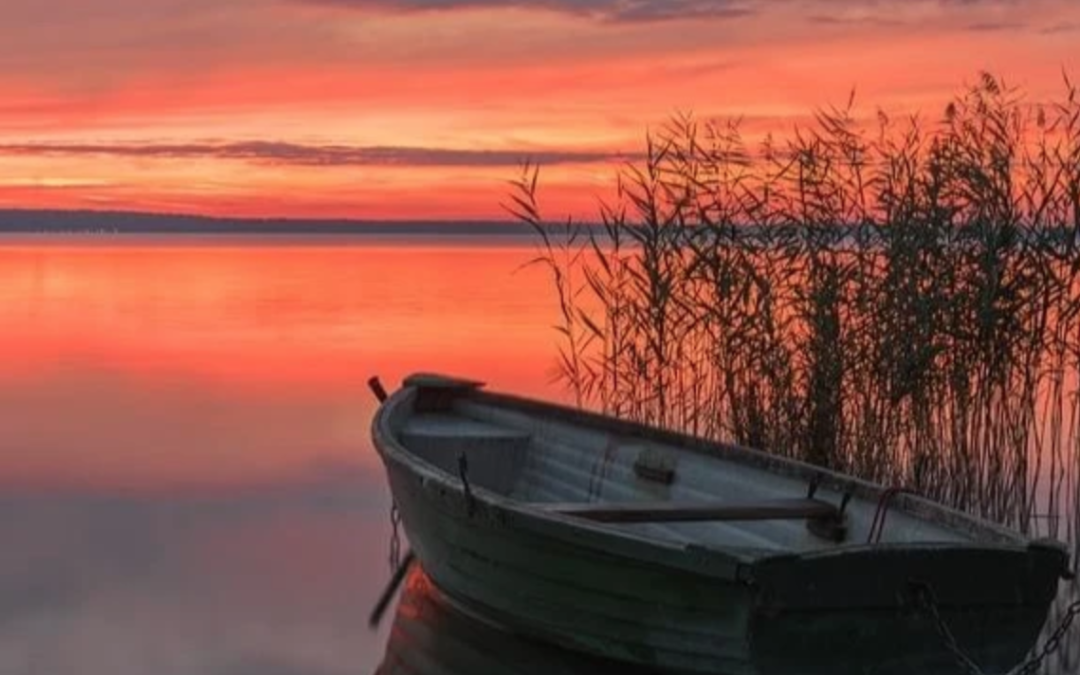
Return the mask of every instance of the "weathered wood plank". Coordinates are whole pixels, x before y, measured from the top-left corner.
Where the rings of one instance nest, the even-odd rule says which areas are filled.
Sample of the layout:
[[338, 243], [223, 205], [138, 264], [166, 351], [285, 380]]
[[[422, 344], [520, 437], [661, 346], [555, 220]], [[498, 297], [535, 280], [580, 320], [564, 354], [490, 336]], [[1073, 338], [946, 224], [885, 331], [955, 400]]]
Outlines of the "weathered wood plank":
[[531, 505], [540, 509], [599, 522], [618, 523], [675, 522], [740, 520], [802, 519], [839, 516], [838, 507], [816, 499], [796, 498], [737, 503], [727, 502], [674, 502], [670, 501], [580, 504], [544, 503]]

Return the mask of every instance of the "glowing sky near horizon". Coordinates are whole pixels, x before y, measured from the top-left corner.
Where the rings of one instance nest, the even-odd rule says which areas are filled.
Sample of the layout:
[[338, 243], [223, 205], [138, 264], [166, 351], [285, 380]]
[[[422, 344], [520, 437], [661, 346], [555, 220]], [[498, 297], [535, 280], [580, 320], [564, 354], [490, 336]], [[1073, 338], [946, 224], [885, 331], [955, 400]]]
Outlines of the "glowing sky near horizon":
[[1062, 71], [1073, 73], [1079, 64], [1080, 4], [1070, 0], [501, 0], [98, 0], [6, 0], [0, 33], [0, 206], [134, 209], [238, 215], [345, 216], [373, 218], [498, 217], [520, 160], [532, 155], [544, 165], [541, 197], [548, 216], [595, 213], [595, 198], [611, 186], [613, 158], [640, 151], [645, 131], [682, 110], [701, 116], [743, 116], [747, 129], [783, 131], [824, 105], [844, 103], [854, 86], [863, 110], [920, 111], [932, 117], [982, 70], [994, 71], [1038, 101], [1062, 92]]

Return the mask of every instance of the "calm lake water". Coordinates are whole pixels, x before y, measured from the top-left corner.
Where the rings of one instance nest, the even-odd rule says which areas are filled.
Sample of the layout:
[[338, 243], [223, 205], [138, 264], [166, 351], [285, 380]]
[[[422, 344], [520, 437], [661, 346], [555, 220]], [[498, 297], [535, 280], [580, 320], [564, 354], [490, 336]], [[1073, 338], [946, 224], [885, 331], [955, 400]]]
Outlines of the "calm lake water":
[[351, 240], [256, 244], [228, 239], [22, 239], [0, 243], [0, 674], [301, 674], [371, 673], [382, 659], [391, 614], [378, 634], [368, 631], [367, 616], [388, 575], [389, 499], [381, 466], [369, 442], [369, 424], [375, 402], [364, 381], [376, 373], [391, 387], [412, 369], [442, 370], [480, 377], [499, 387], [557, 396], [547, 382], [554, 346], [546, 276], [540, 268], [518, 269], [533, 250], [526, 244], [485, 246]]
[[[465, 669], [495, 667], [519, 653], [523, 672], [598, 672], [588, 664], [514, 642], [504, 660], [489, 648], [501, 642], [487, 630], [456, 621], [427, 601], [425, 581], [412, 576], [387, 657], [392, 611], [378, 632], [368, 631], [367, 614], [388, 578], [389, 498], [381, 465], [370, 444], [369, 425], [375, 402], [364, 381], [377, 373], [389, 387], [413, 370], [439, 370], [484, 379], [493, 387], [558, 399], [562, 392], [548, 381], [556, 352], [555, 306], [544, 268], [519, 268], [535, 253], [529, 243], [472, 244], [373, 239], [292, 240], [264, 243], [222, 238], [8, 238], [0, 241], [0, 668], [0, 675], [170, 675], [325, 675], [372, 673], [384, 662], [426, 649], [439, 634]], [[1080, 674], [1080, 647], [1072, 643], [1051, 672]]]

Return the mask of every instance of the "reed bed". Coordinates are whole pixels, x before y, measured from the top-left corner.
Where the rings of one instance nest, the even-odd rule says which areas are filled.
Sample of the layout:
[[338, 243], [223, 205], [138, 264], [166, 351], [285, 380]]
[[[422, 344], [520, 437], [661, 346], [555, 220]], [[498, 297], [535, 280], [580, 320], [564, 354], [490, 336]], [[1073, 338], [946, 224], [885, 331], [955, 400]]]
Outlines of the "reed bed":
[[796, 457], [879, 482], [906, 486], [943, 502], [1028, 531], [1076, 527], [1053, 515], [1075, 502], [1080, 410], [1080, 108], [1076, 88], [1065, 78], [1061, 100], [1035, 104], [988, 73], [949, 102], [939, 119], [858, 117], [853, 103], [817, 112], [814, 125], [750, 146], [736, 122], [677, 117], [647, 138], [644, 159], [619, 168], [617, 199], [599, 204], [599, 223], [549, 222], [540, 215], [537, 166], [527, 166], [513, 185], [511, 212], [534, 227], [541, 239], [538, 262], [550, 268], [559, 300], [561, 347], [557, 373], [581, 405], [641, 421]]

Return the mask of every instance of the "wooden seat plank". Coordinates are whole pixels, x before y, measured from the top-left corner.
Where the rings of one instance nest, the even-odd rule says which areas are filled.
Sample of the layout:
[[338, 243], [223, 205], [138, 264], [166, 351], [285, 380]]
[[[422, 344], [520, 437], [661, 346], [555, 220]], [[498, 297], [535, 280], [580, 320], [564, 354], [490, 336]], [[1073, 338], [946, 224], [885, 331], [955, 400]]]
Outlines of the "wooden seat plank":
[[602, 503], [539, 503], [531, 505], [544, 510], [598, 522], [621, 523], [689, 522], [700, 521], [739, 521], [828, 518], [839, 516], [838, 507], [821, 500], [806, 498], [755, 501], [751, 502], [677, 502], [673, 501]]

